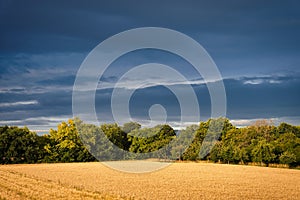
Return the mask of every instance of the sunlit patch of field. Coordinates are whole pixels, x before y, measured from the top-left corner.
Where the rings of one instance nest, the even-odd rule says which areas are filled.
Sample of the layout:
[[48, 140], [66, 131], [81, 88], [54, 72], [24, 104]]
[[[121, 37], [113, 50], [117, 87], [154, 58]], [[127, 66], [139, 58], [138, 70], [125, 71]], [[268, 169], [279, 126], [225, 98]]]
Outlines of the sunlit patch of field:
[[109, 168], [99, 163], [68, 163], [64, 164], [49, 164], [15, 165], [6, 165], [0, 166], [0, 197], [7, 199], [300, 199], [300, 170], [296, 170], [272, 168], [248, 166], [230, 165], [202, 163], [176, 163], [171, 165], [164, 169], [154, 172], [143, 174], [133, 174], [116, 171]]

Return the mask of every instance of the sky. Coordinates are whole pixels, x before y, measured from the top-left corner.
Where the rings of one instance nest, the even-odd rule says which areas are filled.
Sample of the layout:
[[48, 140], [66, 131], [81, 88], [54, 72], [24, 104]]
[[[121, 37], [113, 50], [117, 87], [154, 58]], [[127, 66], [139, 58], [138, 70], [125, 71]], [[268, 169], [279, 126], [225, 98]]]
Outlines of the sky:
[[[227, 117], [237, 126], [246, 126], [258, 119], [270, 119], [275, 123], [286, 122], [300, 126], [300, 3], [296, 1], [201, 1], [87, 1], [24, 1], [0, 0], [0, 125], [28, 126], [32, 130], [40, 132], [54, 128], [62, 121], [73, 117], [72, 106], [72, 91], [77, 72], [86, 57], [99, 43], [112, 36], [126, 30], [143, 27], [162, 27], [178, 31], [192, 38], [204, 47], [216, 64], [222, 76], [226, 93]], [[126, 72], [135, 66], [147, 63], [160, 63], [171, 66], [185, 76], [194, 90], [199, 102], [200, 120], [207, 120], [211, 114], [211, 101], [208, 89], [203, 78], [196, 74], [192, 65], [185, 60], [172, 53], [153, 49], [145, 49], [128, 53], [115, 60], [99, 80], [99, 86], [96, 92], [95, 109], [100, 123], [113, 122], [111, 107], [111, 96], [115, 85]], [[128, 105], [132, 119], [144, 124], [151, 118], [151, 106], [159, 104], [165, 108], [152, 107], [167, 113], [167, 122], [176, 128], [181, 117], [180, 103], [176, 97], [164, 84], [172, 85], [178, 88], [184, 86], [178, 80], [168, 79], [167, 73], [165, 80], [148, 77], [126, 79], [122, 86], [124, 90], [135, 89]], [[185, 125], [198, 122], [186, 120]], [[137, 88], [142, 80], [145, 86]], [[129, 119], [123, 118], [121, 124]]]

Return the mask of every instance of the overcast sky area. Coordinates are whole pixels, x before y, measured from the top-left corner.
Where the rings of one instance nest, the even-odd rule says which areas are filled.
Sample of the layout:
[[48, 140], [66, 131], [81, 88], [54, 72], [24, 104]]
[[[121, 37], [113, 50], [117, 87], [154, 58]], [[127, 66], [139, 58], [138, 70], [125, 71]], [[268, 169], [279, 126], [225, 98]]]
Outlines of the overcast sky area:
[[[0, 0], [0, 125], [28, 126], [32, 130], [47, 130], [54, 127], [62, 121], [73, 117], [72, 108], [72, 91], [77, 71], [90, 51], [107, 38], [125, 30], [142, 27], [162, 27], [172, 29], [183, 33], [194, 39], [204, 47], [216, 64], [223, 78], [227, 99], [227, 117], [238, 126], [248, 125], [256, 119], [272, 119], [276, 124], [283, 121], [300, 126], [300, 3], [296, 1], [222, 1], [155, 1], [78, 1], [22, 1]], [[100, 79], [95, 99], [97, 116], [100, 123], [113, 121], [110, 104], [112, 92], [120, 77], [135, 66], [147, 63], [160, 63], [171, 66], [185, 76], [194, 90], [199, 101], [201, 120], [210, 118], [211, 103], [208, 89], [203, 78], [196, 74], [190, 63], [174, 54], [153, 49], [146, 49], [128, 53], [115, 60]], [[142, 122], [149, 120], [149, 108], [155, 104], [160, 104], [166, 109], [168, 122], [175, 127], [181, 115], [179, 102], [174, 94], [163, 85], [167, 84], [180, 88], [184, 85], [177, 80], [168, 79], [164, 80], [152, 78], [150, 73], [149, 78], [126, 79], [122, 89], [135, 89], [129, 107], [132, 119]], [[144, 80], [145, 87], [135, 88]], [[196, 122], [192, 120], [186, 124]]]

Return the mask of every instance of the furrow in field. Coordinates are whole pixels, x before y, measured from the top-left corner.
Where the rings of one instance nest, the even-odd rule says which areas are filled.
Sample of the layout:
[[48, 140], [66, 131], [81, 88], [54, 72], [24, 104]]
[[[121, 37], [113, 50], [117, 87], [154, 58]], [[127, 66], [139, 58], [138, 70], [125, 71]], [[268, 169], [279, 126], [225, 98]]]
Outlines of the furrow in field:
[[27, 176], [23, 174], [12, 171], [0, 171], [0, 194], [1, 198], [8, 199], [122, 199], [119, 197], [115, 197], [107, 195], [102, 195], [98, 193], [86, 191], [82, 189], [69, 187], [63, 185], [49, 180], [40, 180], [36, 178]]

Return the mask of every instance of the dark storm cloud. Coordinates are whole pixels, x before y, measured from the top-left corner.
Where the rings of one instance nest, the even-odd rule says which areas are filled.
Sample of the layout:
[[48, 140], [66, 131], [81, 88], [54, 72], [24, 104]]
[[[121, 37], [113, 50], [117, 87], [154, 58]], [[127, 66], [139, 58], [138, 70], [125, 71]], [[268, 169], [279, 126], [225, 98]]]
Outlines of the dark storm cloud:
[[226, 92], [227, 96], [228, 108], [227, 106], [228, 113], [228, 117], [233, 118], [272, 118], [288, 116], [299, 116], [300, 108], [300, 76], [287, 76], [285, 77], [278, 77], [272, 78], [268, 77], [264, 78], [262, 77], [242, 78], [238, 80], [233, 79], [225, 80]]
[[[224, 81], [227, 95], [228, 109], [227, 117], [235, 119], [246, 118], [246, 119], [259, 118], [272, 118], [290, 116], [297, 116], [300, 111], [300, 94], [299, 90], [300, 86], [300, 76], [283, 76], [281, 77], [241, 77], [238, 79], [225, 79]], [[21, 123], [30, 122], [36, 118], [40, 118], [44, 116], [72, 116], [71, 103], [71, 92], [60, 92], [56, 91], [39, 94], [28, 94], [24, 96], [24, 94], [0, 94], [1, 99], [5, 99], [10, 102], [29, 101], [36, 100], [37, 104], [22, 106], [0, 107], [1, 116], [3, 121], [31, 119]], [[180, 111], [180, 107], [175, 95], [166, 88], [161, 86], [155, 86], [136, 90], [130, 101], [130, 112], [133, 118], [142, 119], [149, 119], [148, 112], [152, 104], [160, 104], [164, 106], [168, 114], [168, 120], [173, 121], [179, 121]], [[97, 90], [96, 101], [96, 109], [98, 117], [101, 122], [112, 120], [111, 107], [111, 94], [114, 89]], [[210, 99], [207, 87], [203, 84], [198, 85], [192, 85], [197, 95], [201, 112], [201, 119], [205, 120], [210, 117]], [[32, 123], [36, 125], [44, 121]]]
[[[212, 57], [218, 66], [223, 76], [227, 94], [228, 112], [228, 117], [237, 119], [246, 118], [294, 117], [299, 116], [300, 88], [299, 74], [300, 56], [300, 20], [299, 3], [295, 1], [181, 1], [90, 1], [86, 4], [82, 1], [20, 1], [2, 0], [0, 4], [0, 106], [0, 121], [11, 124], [22, 125], [53, 125], [63, 118], [72, 117], [72, 89], [77, 71], [88, 52], [105, 39], [115, 34], [128, 29], [146, 26], [155, 26], [170, 28], [187, 34], [202, 44]], [[106, 84], [107, 89], [97, 90], [97, 112], [101, 113], [99, 118], [107, 119], [111, 118], [110, 107], [110, 101], [111, 87], [126, 70], [133, 66], [149, 62], [157, 62], [167, 64], [175, 68], [192, 80], [199, 76], [193, 76], [194, 71], [187, 67], [187, 63], [167, 53], [146, 51], [140, 53], [135, 51], [124, 60], [117, 60], [100, 81]], [[163, 87], [157, 86], [151, 86], [137, 91], [132, 99], [131, 108], [132, 114], [138, 118], [148, 118], [148, 108], [154, 103], [160, 103], [166, 106], [170, 119], [176, 121], [179, 112], [178, 103], [173, 95]], [[210, 100], [206, 86], [200, 83], [192, 85], [198, 96], [202, 118], [209, 118], [210, 108]], [[131, 83], [128, 79], [128, 88]]]
[[[72, 95], [71, 91], [68, 92], [64, 91], [58, 92], [60, 91], [54, 91], [56, 92], [51, 92], [35, 94], [23, 94], [1, 93], [0, 95], [1, 103], [10, 103], [13, 105], [2, 107], [0, 106], [0, 110], [1, 120], [18, 120], [36, 117], [49, 116], [71, 115]], [[36, 101], [36, 104], [26, 105], [20, 105], [16, 106], [12, 103], [17, 102], [25, 102], [32, 101]]]
[[[5, 66], [17, 61], [16, 54], [24, 53], [31, 54], [53, 54], [71, 52], [79, 52], [83, 54], [82, 60], [72, 58], [73, 72], [77, 70], [80, 64], [89, 51], [106, 38], [122, 31], [132, 28], [146, 26], [158, 26], [170, 28], [180, 31], [192, 37], [203, 45], [218, 65], [223, 76], [228, 77], [237, 76], [275, 73], [279, 73], [283, 70], [298, 71], [300, 63], [299, 59], [300, 33], [300, 17], [299, 6], [296, 1], [287, 1], [283, 4], [279, 1], [228, 1], [224, 2], [216, 1], [209, 2], [197, 1], [143, 1], [90, 1], [86, 3], [79, 1], [68, 2], [64, 1], [41, 2], [35, 1], [18, 2], [14, 1], [3, 1], [1, 5], [1, 19], [0, 45], [1, 60], [9, 60], [7, 56], [13, 57], [10, 62], [1, 64], [0, 70], [7, 70]], [[50, 61], [39, 61], [43, 63], [21, 61], [13, 68], [29, 67], [54, 62], [55, 58]]]
[[115, 83], [119, 78], [120, 77], [114, 76], [109, 76], [105, 77], [107, 76], [102, 76], [100, 79], [100, 81], [105, 82], [111, 82]]
[[50, 85], [59, 86], [72, 86], [74, 84], [75, 76], [76, 75], [65, 75], [67, 76], [56, 77], [58, 78], [54, 77], [51, 77], [47, 79], [39, 81], [36, 82], [37, 85], [43, 86], [47, 85], [45, 86], [52, 86]]
[[[298, 117], [300, 110], [300, 76], [290, 75], [289, 76], [271, 77], [241, 77], [237, 79], [225, 79], [224, 81], [227, 97], [227, 117], [234, 119], [272, 118], [280, 118], [288, 116], [291, 117]], [[148, 119], [148, 112], [150, 107], [154, 104], [159, 104], [163, 105], [168, 113], [169, 120], [174, 121], [178, 121], [180, 117], [180, 107], [175, 95], [163, 86], [156, 86], [137, 90], [136, 91], [131, 98], [129, 107], [133, 118], [144, 118]], [[194, 84], [193, 87], [198, 98], [201, 114], [201, 119], [205, 120], [210, 117], [211, 107], [209, 94], [207, 88], [204, 84], [198, 85]], [[110, 94], [113, 89], [106, 89], [105, 92], [101, 90], [97, 92], [98, 102], [99, 119], [107, 117], [111, 119], [110, 104]]]
[[126, 21], [126, 16], [119, 16], [114, 13], [108, 14], [104, 12], [106, 6], [99, 1], [95, 7], [99, 9], [98, 12], [91, 10], [89, 6], [87, 7], [82, 4], [74, 2], [39, 2], [35, 1], [19, 2], [13, 1], [2, 9], [1, 26], [2, 24], [1, 39], [2, 49], [4, 53], [11, 52], [44, 53], [51, 52], [80, 52], [89, 50], [106, 37], [112, 34], [114, 30], [118, 31], [128, 25]]
[[[189, 1], [185, 2], [179, 1], [104, 1], [90, 1], [86, 3], [79, 1], [54, 1], [48, 2], [28, 1], [24, 2], [10, 1], [2, 4], [1, 15], [1, 49], [2, 53], [13, 52], [45, 52], [88, 51], [105, 38], [126, 29], [143, 26], [159, 26], [171, 28], [190, 34], [210, 48], [216, 46], [226, 45], [226, 49], [235, 53], [241, 52], [258, 51], [265, 54], [267, 50], [281, 47], [290, 52], [298, 48], [300, 42], [293, 39], [299, 33], [299, 12], [297, 2], [287, 0], [284, 4], [279, 1], [267, 1], [263, 3], [259, 1], [235, 1], [217, 2]], [[262, 43], [259, 48], [254, 43]]]

